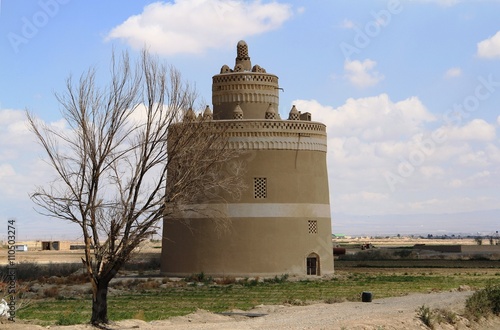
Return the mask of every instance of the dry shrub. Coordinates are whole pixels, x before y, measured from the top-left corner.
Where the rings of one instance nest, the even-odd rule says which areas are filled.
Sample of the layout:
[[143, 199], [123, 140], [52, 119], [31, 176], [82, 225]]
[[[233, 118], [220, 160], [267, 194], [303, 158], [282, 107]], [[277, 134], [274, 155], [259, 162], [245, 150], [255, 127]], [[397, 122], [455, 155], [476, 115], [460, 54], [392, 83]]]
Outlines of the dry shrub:
[[192, 274], [184, 279], [187, 282], [202, 282], [206, 283], [214, 281], [213, 280], [211, 276], [206, 276], [203, 271], [200, 273]]
[[489, 284], [486, 288], [475, 292], [475, 293], [466, 300], [466, 304], [465, 313], [467, 318], [476, 321], [482, 318], [487, 318], [493, 315], [500, 316], [500, 284], [494, 285]]
[[455, 325], [458, 321], [458, 315], [454, 312], [448, 309], [439, 308], [431, 310], [427, 305], [423, 305], [416, 310], [418, 318], [430, 329], [435, 329], [436, 325], [444, 323], [446, 324]]
[[148, 280], [137, 285], [137, 289], [148, 290], [155, 289], [159, 287], [161, 283], [153, 279], [148, 279]]
[[86, 273], [82, 273], [80, 274], [73, 274], [68, 277], [67, 276], [67, 280], [66, 284], [84, 284], [89, 282], [89, 278], [87, 274]]
[[223, 278], [219, 278], [215, 280], [216, 283], [220, 285], [223, 285], [234, 284], [236, 281], [235, 277], [231, 276], [224, 276]]
[[124, 281], [124, 286], [129, 289], [134, 289], [138, 288], [139, 285], [142, 284], [142, 281], [138, 279], [132, 279], [134, 280], [129, 280], [125, 282]]
[[275, 284], [283, 283], [287, 281], [289, 276], [288, 274], [282, 274], [281, 276], [275, 275], [275, 277], [273, 278], [265, 278], [263, 281], [267, 283], [277, 283]]
[[45, 298], [53, 298], [59, 296], [59, 290], [56, 286], [52, 286], [52, 287], [44, 289], [43, 293]]
[[300, 299], [298, 299], [288, 298], [284, 300], [283, 304], [286, 304], [296, 306], [305, 306], [306, 304], [307, 303]]
[[456, 324], [458, 320], [458, 317], [456, 313], [448, 309], [440, 308], [439, 309], [435, 309], [433, 312], [437, 322], [440, 323]]
[[124, 281], [122, 280], [118, 280], [114, 281], [109, 285], [115, 288], [122, 287], [124, 287]]
[[259, 277], [257, 277], [253, 279], [245, 278], [238, 281], [236, 282], [239, 284], [245, 286], [255, 286], [259, 284]]
[[431, 310], [428, 306], [424, 305], [422, 305], [416, 310], [418, 318], [421, 320], [424, 325], [431, 329], [434, 329], [435, 324], [433, 314]]
[[61, 277], [53, 276], [49, 278], [42, 277], [39, 281], [41, 283], [53, 284], [58, 285], [66, 285], [79, 284], [83, 284], [88, 282], [88, 278], [86, 274], [77, 274], [79, 275], [74, 274], [76, 275], [63, 276]]
[[345, 302], [345, 298], [339, 297], [332, 297], [325, 299], [325, 301], [324, 302], [328, 304], [332, 304]]
[[66, 283], [66, 279], [61, 277], [52, 276], [52, 277], [47, 278], [46, 281], [47, 284], [61, 285]]

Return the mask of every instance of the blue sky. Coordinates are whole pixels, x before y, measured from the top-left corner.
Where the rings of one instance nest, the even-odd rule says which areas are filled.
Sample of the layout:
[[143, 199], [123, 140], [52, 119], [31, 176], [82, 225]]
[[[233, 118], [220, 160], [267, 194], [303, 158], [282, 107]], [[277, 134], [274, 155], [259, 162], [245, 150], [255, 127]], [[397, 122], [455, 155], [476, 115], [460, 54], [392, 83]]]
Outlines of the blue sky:
[[181, 71], [184, 77], [196, 85], [205, 103], [211, 104], [211, 78], [223, 64], [233, 65], [237, 40], [247, 40], [252, 62], [279, 76], [284, 91], [280, 96], [280, 114], [285, 118], [293, 103], [303, 112], [311, 112], [313, 119], [327, 124], [329, 140], [328, 159], [333, 231], [347, 234], [468, 232], [475, 231], [490, 233], [500, 229], [500, 67], [500, 1], [435, 0], [347, 1], [310, 0], [272, 1], [205, 0], [147, 1], [2, 0], [0, 6], [0, 222], [12, 217], [17, 219], [20, 238], [78, 237], [78, 229], [36, 213], [28, 195], [35, 187], [48, 182], [53, 176], [43, 159], [42, 151], [25, 127], [24, 109], [28, 109], [48, 123], [62, 126], [60, 108], [53, 93], [64, 92], [65, 79], [70, 75], [77, 77], [91, 66], [97, 67], [103, 79], [107, 74], [112, 51], [128, 50], [134, 58], [144, 46]]

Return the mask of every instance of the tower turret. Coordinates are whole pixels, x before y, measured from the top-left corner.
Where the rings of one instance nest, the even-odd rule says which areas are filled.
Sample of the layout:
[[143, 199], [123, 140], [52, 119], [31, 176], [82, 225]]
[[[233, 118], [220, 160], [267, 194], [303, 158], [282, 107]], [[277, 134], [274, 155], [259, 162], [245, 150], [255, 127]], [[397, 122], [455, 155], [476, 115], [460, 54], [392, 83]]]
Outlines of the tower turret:
[[265, 119], [267, 109], [271, 103], [276, 112], [279, 107], [279, 93], [278, 76], [267, 73], [265, 69], [257, 65], [252, 66], [248, 50], [248, 46], [245, 41], [239, 41], [237, 47], [237, 55], [234, 68], [232, 71], [228, 65], [223, 65], [218, 75], [213, 76], [212, 93], [212, 98], [214, 119], [233, 119], [233, 112], [237, 104], [242, 108], [244, 119]]

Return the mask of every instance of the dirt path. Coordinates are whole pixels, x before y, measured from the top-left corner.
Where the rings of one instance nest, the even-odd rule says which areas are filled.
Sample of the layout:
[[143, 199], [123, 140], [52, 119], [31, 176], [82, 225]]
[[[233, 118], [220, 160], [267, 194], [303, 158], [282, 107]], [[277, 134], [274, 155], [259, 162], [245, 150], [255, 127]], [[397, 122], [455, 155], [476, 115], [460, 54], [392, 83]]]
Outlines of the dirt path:
[[[356, 302], [348, 302], [333, 304], [317, 304], [306, 306], [259, 306], [250, 312], [268, 314], [262, 317], [250, 318], [242, 316], [224, 316], [201, 310], [185, 316], [172, 318], [168, 320], [148, 322], [137, 320], [126, 320], [113, 323], [109, 328], [114, 329], [140, 329], [147, 330], [158, 329], [162, 330], [205, 329], [239, 330], [254, 329], [262, 330], [267, 329], [355, 329], [385, 329], [427, 329], [417, 317], [416, 309], [425, 304], [431, 308], [445, 308], [457, 312], [463, 310], [465, 301], [473, 292], [449, 292], [422, 294], [415, 294], [399, 297], [375, 299], [370, 303]], [[481, 329], [487, 330], [500, 329], [500, 318], [480, 325], [470, 324], [465, 320], [459, 319], [455, 329]], [[0, 329], [45, 329], [41, 327], [17, 323], [15, 324], [0, 324]], [[91, 329], [90, 325], [77, 325], [75, 326], [51, 326], [50, 329], [64, 330], [75, 329]], [[454, 329], [451, 325], [436, 326], [436, 329]]]

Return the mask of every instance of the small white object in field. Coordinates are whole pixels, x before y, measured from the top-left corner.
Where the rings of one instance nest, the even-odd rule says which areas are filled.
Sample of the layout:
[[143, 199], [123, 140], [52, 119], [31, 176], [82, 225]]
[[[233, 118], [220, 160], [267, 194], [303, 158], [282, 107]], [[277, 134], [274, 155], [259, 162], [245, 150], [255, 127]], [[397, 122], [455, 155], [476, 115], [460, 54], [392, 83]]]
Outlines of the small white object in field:
[[9, 306], [5, 300], [6, 299], [2, 299], [0, 303], [0, 317], [8, 317]]

